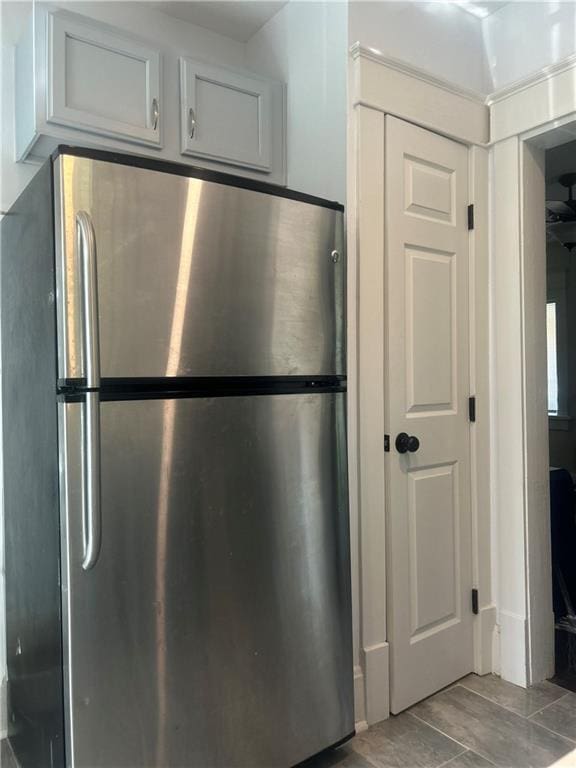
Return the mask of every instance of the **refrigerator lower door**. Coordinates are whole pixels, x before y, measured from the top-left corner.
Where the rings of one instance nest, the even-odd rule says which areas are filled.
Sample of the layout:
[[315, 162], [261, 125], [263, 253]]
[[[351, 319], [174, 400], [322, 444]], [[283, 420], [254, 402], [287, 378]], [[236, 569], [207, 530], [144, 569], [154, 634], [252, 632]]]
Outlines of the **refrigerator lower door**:
[[60, 404], [65, 678], [68, 765], [78, 768], [157, 766], [286, 768], [348, 736], [354, 729], [353, 707], [349, 546], [345, 454], [345, 395], [317, 394], [101, 402], [101, 547], [94, 567], [83, 569], [83, 403]]

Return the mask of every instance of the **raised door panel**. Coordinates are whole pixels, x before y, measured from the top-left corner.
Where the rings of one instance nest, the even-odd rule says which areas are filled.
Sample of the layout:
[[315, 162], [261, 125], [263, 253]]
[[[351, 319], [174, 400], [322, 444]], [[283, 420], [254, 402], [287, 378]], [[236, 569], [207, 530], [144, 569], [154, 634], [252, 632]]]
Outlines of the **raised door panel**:
[[275, 84], [265, 79], [210, 65], [187, 58], [180, 58], [181, 93], [181, 150], [183, 154], [197, 155], [230, 164], [250, 167], [267, 172], [271, 171], [272, 89]]
[[454, 410], [454, 394], [456, 372], [454, 368], [456, 332], [454, 325], [455, 313], [455, 262], [453, 253], [412, 246], [406, 248], [405, 260], [407, 273], [406, 278], [406, 354], [407, 412], [413, 415], [439, 411]]
[[411, 575], [410, 579], [411, 643], [441, 631], [458, 620], [460, 612], [459, 589], [459, 549], [457, 509], [458, 501], [458, 465], [455, 463], [408, 472], [408, 509]]
[[60, 13], [49, 13], [47, 29], [48, 74], [47, 87], [47, 122], [148, 145], [161, 146], [160, 115], [160, 52], [133, 40], [114, 33], [95, 23], [85, 23]]

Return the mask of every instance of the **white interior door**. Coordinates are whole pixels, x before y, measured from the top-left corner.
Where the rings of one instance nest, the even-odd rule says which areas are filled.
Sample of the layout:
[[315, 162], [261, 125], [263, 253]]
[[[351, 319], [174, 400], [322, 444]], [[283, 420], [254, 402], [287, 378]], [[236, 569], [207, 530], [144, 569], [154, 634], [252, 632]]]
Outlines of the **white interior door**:
[[[397, 713], [473, 670], [470, 468], [470, 443], [468, 414], [469, 382], [469, 237], [467, 223], [468, 185], [468, 150], [462, 145], [392, 117], [386, 117], [386, 235], [387, 359], [386, 401], [390, 451], [387, 457], [387, 519], [391, 711]], [[402, 434], [418, 439], [413, 441], [397, 439]]]

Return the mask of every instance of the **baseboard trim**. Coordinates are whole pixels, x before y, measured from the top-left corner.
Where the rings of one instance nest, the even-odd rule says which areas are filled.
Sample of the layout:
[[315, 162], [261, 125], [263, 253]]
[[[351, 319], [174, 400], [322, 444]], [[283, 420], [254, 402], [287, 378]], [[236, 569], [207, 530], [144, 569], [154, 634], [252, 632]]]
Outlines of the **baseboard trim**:
[[[500, 674], [503, 680], [510, 682], [525, 688], [528, 684], [528, 677], [526, 664], [528, 656], [527, 650], [528, 628], [526, 617], [506, 610], [500, 610], [499, 614], [500, 634]], [[525, 648], [524, 653], [518, 653], [518, 648]]]
[[369, 726], [388, 718], [390, 714], [389, 689], [389, 645], [386, 641], [364, 649], [364, 676], [365, 686], [366, 720]]
[[480, 608], [479, 613], [475, 621], [474, 628], [474, 672], [479, 675], [486, 675], [494, 672], [493, 643], [493, 636], [496, 625], [496, 605], [489, 604]]

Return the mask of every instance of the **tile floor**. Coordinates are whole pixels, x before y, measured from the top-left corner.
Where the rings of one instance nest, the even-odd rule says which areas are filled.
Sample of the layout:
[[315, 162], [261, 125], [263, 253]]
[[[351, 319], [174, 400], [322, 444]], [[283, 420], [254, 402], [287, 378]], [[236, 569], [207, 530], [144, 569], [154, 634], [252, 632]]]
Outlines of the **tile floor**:
[[309, 761], [302, 766], [308, 768], [487, 768], [494, 765], [503, 768], [539, 768], [576, 766], [576, 695], [547, 681], [527, 691], [493, 676], [479, 677], [471, 675], [401, 714], [375, 726], [357, 736], [340, 749]]
[[[357, 736], [341, 748], [307, 761], [300, 768], [489, 768], [494, 765], [503, 768], [576, 768], [576, 694], [547, 682], [525, 691], [494, 676], [479, 677], [471, 675], [401, 714], [375, 726]], [[17, 768], [6, 751], [6, 744], [2, 741], [0, 763], [3, 768]]]

